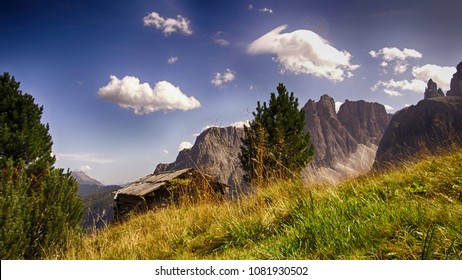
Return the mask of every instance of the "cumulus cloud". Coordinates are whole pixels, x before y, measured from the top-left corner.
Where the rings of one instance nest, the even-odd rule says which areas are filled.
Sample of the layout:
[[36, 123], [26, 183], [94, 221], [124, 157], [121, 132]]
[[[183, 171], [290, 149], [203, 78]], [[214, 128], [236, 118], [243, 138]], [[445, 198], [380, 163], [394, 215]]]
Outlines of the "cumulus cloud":
[[413, 67], [412, 71], [412, 75], [416, 78], [423, 81], [427, 81], [431, 79], [438, 84], [438, 86], [445, 90], [450, 90], [450, 82], [452, 75], [456, 72], [456, 68], [447, 66], [440, 66], [431, 64], [427, 64], [420, 67]]
[[217, 72], [211, 82], [215, 87], [221, 87], [225, 86], [225, 84], [229, 83], [234, 80], [235, 80], [236, 76], [235, 77], [235, 72], [229, 69], [226, 69], [223, 73], [219, 73]]
[[189, 142], [184, 141], [182, 142], [181, 142], [179, 146], [178, 151], [179, 152], [185, 149], [191, 149], [193, 146], [193, 144]]
[[264, 54], [273, 54], [277, 56], [273, 59], [280, 65], [281, 72], [287, 72], [297, 74], [308, 74], [328, 79], [335, 82], [341, 81], [346, 77], [352, 77], [353, 71], [359, 67], [359, 65], [350, 64], [351, 54], [344, 50], [341, 51], [332, 46], [323, 38], [317, 34], [309, 30], [298, 30], [288, 33], [282, 33], [288, 25], [282, 25], [265, 34], [250, 44], [247, 49], [248, 53], [253, 55]]
[[186, 18], [178, 14], [176, 18], [165, 18], [161, 16], [156, 12], [152, 12], [143, 18], [144, 25], [153, 27], [157, 29], [162, 30], [165, 36], [169, 36], [172, 33], [176, 32], [180, 32], [186, 35], [190, 35], [193, 33], [191, 28], [189, 19]]
[[371, 89], [372, 91], [376, 91], [382, 87], [385, 93], [391, 96], [400, 96], [404, 95], [398, 90], [410, 91], [418, 93], [423, 93], [426, 87], [426, 83], [418, 79], [406, 80], [402, 80], [396, 81], [392, 79], [388, 81], [380, 81], [375, 84]]
[[378, 58], [382, 60], [380, 64], [381, 67], [385, 68], [389, 66], [393, 68], [393, 72], [396, 74], [401, 74], [407, 71], [409, 64], [409, 59], [418, 59], [422, 58], [422, 54], [418, 51], [413, 49], [405, 48], [401, 50], [395, 47], [386, 47], [376, 51], [372, 50], [368, 53], [374, 58]]
[[181, 110], [185, 111], [197, 108], [201, 106], [200, 102], [196, 98], [187, 96], [177, 87], [166, 81], [157, 82], [152, 88], [148, 83], [141, 83], [137, 77], [131, 76], [126, 76], [120, 80], [114, 75], [110, 76], [111, 81], [105, 86], [100, 88], [98, 92], [98, 96], [105, 99], [114, 102], [123, 108], [133, 110], [135, 114], [141, 115], [150, 113], [161, 110]]
[[173, 64], [177, 62], [178, 58], [179, 57], [175, 57], [171, 56], [173, 57], [168, 58], [167, 62], [169, 63], [167, 64]]
[[388, 81], [380, 81], [375, 84], [371, 89], [371, 90], [375, 91], [382, 88], [385, 93], [391, 96], [401, 96], [404, 94], [400, 91], [410, 91], [418, 93], [424, 93], [427, 85], [428, 80], [431, 79], [435, 82], [444, 90], [449, 90], [450, 86], [450, 81], [454, 72], [457, 71], [455, 67], [432, 65], [434, 64], [427, 64], [420, 67], [413, 67], [412, 72], [414, 79], [410, 80], [402, 80], [396, 81], [392, 79]]

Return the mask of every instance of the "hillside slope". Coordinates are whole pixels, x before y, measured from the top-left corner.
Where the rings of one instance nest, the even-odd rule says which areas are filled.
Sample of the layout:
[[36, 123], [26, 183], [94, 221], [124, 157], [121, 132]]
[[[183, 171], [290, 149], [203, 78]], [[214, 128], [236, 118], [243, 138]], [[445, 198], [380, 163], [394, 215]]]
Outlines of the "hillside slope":
[[399, 169], [381, 174], [372, 174], [335, 186], [303, 186], [297, 182], [279, 182], [258, 191], [253, 195], [237, 201], [172, 208], [131, 217], [127, 222], [111, 226], [72, 245], [63, 257], [70, 259], [462, 259], [462, 149], [443, 156], [430, 157], [415, 164], [404, 166]]

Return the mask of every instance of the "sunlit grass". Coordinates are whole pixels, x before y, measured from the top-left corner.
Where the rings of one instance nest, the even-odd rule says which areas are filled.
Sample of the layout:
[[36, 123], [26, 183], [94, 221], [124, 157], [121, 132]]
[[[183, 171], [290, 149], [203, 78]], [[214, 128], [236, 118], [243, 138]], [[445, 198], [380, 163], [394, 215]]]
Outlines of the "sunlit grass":
[[462, 151], [457, 151], [443, 156], [427, 158], [416, 164], [408, 164], [382, 174], [373, 174], [345, 182], [336, 186], [308, 186], [296, 181], [278, 181], [258, 190], [253, 194], [234, 201], [209, 202], [186, 206], [169, 208], [132, 216], [125, 222], [112, 226], [72, 243], [62, 258], [69, 259], [462, 259]]

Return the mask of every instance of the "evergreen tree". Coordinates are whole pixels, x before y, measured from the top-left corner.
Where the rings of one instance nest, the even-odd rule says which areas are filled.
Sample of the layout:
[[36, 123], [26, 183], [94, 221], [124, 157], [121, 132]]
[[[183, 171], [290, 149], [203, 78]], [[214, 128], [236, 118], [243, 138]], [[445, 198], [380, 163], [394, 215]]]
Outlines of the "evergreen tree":
[[49, 132], [49, 126], [41, 124], [41, 117], [43, 112], [43, 108], [36, 105], [32, 96], [19, 90], [20, 83], [15, 81], [14, 77], [10, 77], [9, 73], [4, 73], [0, 78], [0, 163], [12, 158], [16, 163], [22, 160], [27, 164], [48, 162], [53, 164], [54, 160], [51, 155], [52, 142]]
[[78, 193], [78, 184], [70, 175], [69, 171], [65, 172], [61, 169], [52, 168], [55, 160], [51, 154], [52, 142], [48, 126], [41, 123], [43, 108], [35, 104], [32, 96], [19, 90], [19, 83], [6, 72], [0, 78], [0, 259], [42, 258], [51, 252], [59, 251], [63, 249], [71, 235], [79, 230], [83, 215], [83, 205]]
[[304, 111], [298, 109], [298, 99], [294, 97], [293, 91], [289, 94], [284, 84], [280, 83], [277, 88], [278, 94], [272, 93], [271, 94], [268, 106], [265, 101], [262, 107], [260, 102], [257, 103], [256, 112], [253, 112], [254, 120], [250, 122], [249, 127], [244, 126], [245, 136], [242, 141], [240, 160], [245, 173], [245, 180], [250, 183], [260, 185], [275, 177], [280, 178], [292, 178], [299, 175], [300, 172], [314, 155], [314, 150], [313, 146], [309, 144], [310, 140], [310, 134], [304, 132], [305, 122], [305, 116]]

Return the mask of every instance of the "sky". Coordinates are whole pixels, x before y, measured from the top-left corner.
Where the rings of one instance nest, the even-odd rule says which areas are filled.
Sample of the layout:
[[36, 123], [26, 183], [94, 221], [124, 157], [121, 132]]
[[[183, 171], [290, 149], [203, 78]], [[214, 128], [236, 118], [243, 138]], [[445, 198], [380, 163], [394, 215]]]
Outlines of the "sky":
[[127, 183], [153, 172], [158, 163], [174, 162], [179, 149], [190, 147], [206, 127], [236, 125], [251, 119], [258, 101], [267, 101], [280, 82], [298, 98], [301, 109], [309, 99], [318, 100], [322, 94], [329, 94], [339, 105], [346, 100], [362, 100], [384, 104], [388, 112], [393, 113], [422, 99], [427, 81], [431, 78], [446, 92], [456, 65], [462, 60], [462, 1], [394, 0], [385, 1], [345, 0], [230, 1], [160, 0], [156, 1], [84, 0], [17, 0], [2, 2], [0, 13], [0, 71], [9, 73], [21, 82], [21, 90], [34, 96], [36, 103], [44, 107], [42, 122], [50, 124], [56, 167], [73, 170], [78, 169], [107, 184]]

